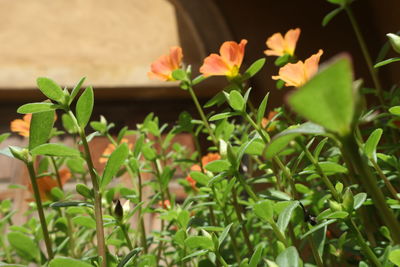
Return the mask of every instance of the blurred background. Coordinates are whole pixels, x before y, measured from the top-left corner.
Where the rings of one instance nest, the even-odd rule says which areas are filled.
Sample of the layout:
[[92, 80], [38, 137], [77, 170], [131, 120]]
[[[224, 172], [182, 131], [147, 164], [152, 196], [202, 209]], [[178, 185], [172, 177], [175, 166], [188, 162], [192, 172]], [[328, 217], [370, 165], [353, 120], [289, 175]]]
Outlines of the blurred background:
[[[320, 49], [324, 50], [322, 62], [341, 52], [349, 52], [353, 58], [356, 78], [364, 78], [367, 87], [372, 85], [365, 63], [347, 16], [342, 12], [325, 27], [321, 27], [323, 17], [337, 7], [323, 0], [253, 0], [249, 1], [231, 0], [116, 0], [112, 1], [102, 0], [0, 0], [0, 133], [8, 132], [11, 120], [23, 117], [15, 112], [17, 107], [28, 102], [45, 100], [44, 96], [36, 88], [36, 77], [43, 76], [51, 78], [63, 86], [70, 88], [83, 76], [87, 77], [85, 86], [92, 85], [95, 89], [95, 106], [92, 120], [98, 120], [100, 115], [104, 115], [108, 121], [116, 123], [115, 131], [126, 125], [133, 128], [150, 112], [154, 112], [162, 123], [172, 123], [176, 121], [180, 112], [187, 110], [196, 118], [197, 113], [187, 92], [179, 89], [177, 83], [150, 81], [147, 76], [150, 64], [161, 55], [168, 53], [170, 46], [179, 45], [183, 47], [185, 63], [192, 65], [195, 75], [204, 57], [213, 52], [217, 52], [223, 41], [248, 39], [242, 70], [264, 55], [266, 39], [276, 32], [284, 33], [289, 29], [300, 27], [302, 31], [296, 50], [299, 59], [304, 60]], [[400, 0], [360, 0], [351, 5], [374, 60], [386, 40], [385, 33], [400, 31], [400, 20], [396, 11], [400, 10]], [[251, 96], [256, 106], [266, 93], [270, 92], [270, 108], [276, 107], [282, 104], [288, 89], [277, 90], [270, 77], [279, 71], [273, 64], [275, 58], [269, 57], [262, 71], [250, 81], [253, 91]], [[23, 167], [15, 160], [0, 156], [0, 199], [11, 195], [23, 199], [19, 191], [6, 189], [10, 183], [23, 183], [25, 175]], [[221, 78], [211, 78], [195, 89], [202, 102], [210, 98], [227, 83]], [[386, 91], [393, 84], [399, 82], [400, 64], [394, 63], [380, 69], [379, 75]], [[26, 140], [14, 134], [10, 139], [0, 145], [0, 149], [12, 144], [24, 146]], [[93, 149], [101, 153], [107, 144], [101, 140], [93, 143]], [[191, 147], [191, 141], [183, 136], [181, 141]], [[386, 58], [393, 56], [390, 51]]]

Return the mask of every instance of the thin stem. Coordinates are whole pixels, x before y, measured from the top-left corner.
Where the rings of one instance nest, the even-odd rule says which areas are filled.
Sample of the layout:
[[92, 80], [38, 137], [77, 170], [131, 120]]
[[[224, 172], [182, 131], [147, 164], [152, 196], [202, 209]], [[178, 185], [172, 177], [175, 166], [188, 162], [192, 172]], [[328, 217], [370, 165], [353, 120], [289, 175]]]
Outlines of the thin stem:
[[289, 243], [285, 237], [280, 230], [278, 226], [274, 220], [273, 219], [269, 221], [270, 225], [271, 225], [272, 229], [279, 240], [284, 244], [286, 248], [289, 247]]
[[85, 155], [85, 159], [87, 163], [89, 172], [91, 178], [94, 194], [94, 209], [96, 225], [96, 233], [97, 239], [98, 253], [102, 258], [102, 267], [107, 267], [106, 249], [102, 213], [101, 201], [102, 197], [100, 191], [98, 180], [96, 173], [95, 173], [90, 151], [89, 147], [84, 130], [78, 123], [72, 111], [68, 111], [68, 113], [72, 119], [79, 132], [80, 137], [84, 148]]
[[122, 231], [124, 236], [127, 243], [127, 245], [130, 251], [134, 250], [133, 249], [133, 246], [128, 234], [128, 232], [125, 226], [122, 222], [118, 220], [118, 224]]
[[63, 187], [60, 175], [58, 169], [56, 162], [54, 157], [50, 157], [53, 167], [56, 177], [57, 183], [59, 188], [63, 191]]
[[377, 210], [379, 210], [384, 222], [391, 232], [393, 240], [396, 244], [400, 244], [400, 226], [399, 222], [393, 212], [387, 204], [385, 197], [380, 189], [377, 184], [376, 178], [372, 172], [366, 162], [366, 159], [362, 157], [359, 153], [358, 146], [355, 139], [352, 135], [348, 135], [341, 139], [342, 144], [343, 156], [349, 168], [353, 168], [352, 172], [357, 174], [361, 177], [358, 177], [356, 174], [354, 178], [359, 181], [358, 182], [367, 192], [370, 195]]
[[324, 267], [324, 265], [321, 257], [315, 245], [315, 243], [311, 235], [309, 235], [308, 238], [309, 244], [310, 244], [313, 255], [314, 258], [318, 267]]
[[237, 200], [238, 198], [237, 193], [235, 188], [234, 187], [232, 191], [233, 197], [233, 204], [239, 223], [241, 226], [241, 228], [245, 242], [248, 248], [248, 254], [252, 256], [254, 248], [250, 240], [248, 231], [242, 217], [242, 212]]
[[53, 259], [54, 255], [53, 254], [51, 241], [48, 230], [47, 225], [46, 219], [44, 213], [42, 204], [38, 185], [36, 180], [36, 176], [33, 164], [33, 161], [29, 160], [26, 164], [28, 169], [33, 190], [37, 208], [38, 213], [45, 243], [48, 256], [49, 260]]
[[348, 226], [356, 233], [356, 237], [361, 247], [365, 254], [365, 255], [375, 266], [380, 267], [382, 266], [379, 260], [364, 239], [361, 233], [353, 220], [353, 219], [350, 218], [350, 223], [347, 223]]
[[374, 85], [377, 90], [377, 95], [380, 102], [382, 106], [386, 106], [385, 105], [383, 94], [383, 90], [378, 77], [376, 69], [373, 66], [370, 54], [369, 53], [365, 40], [361, 32], [360, 28], [350, 7], [347, 5], [345, 9], [350, 21], [361, 49], [369, 71], [373, 81]]
[[214, 134], [214, 133], [209, 123], [208, 122], [206, 117], [198, 100], [196, 95], [195, 94], [191, 85], [189, 87], [188, 85], [188, 90], [191, 96], [201, 118], [211, 137], [213, 142], [216, 146], [218, 145], [218, 141]]
[[400, 198], [398, 197], [398, 193], [389, 180], [383, 172], [382, 170], [375, 160], [371, 159], [373, 160], [370, 160], [374, 168], [377, 172], [380, 177], [384, 182], [387, 188], [394, 198], [395, 199], [399, 201], [400, 201]]

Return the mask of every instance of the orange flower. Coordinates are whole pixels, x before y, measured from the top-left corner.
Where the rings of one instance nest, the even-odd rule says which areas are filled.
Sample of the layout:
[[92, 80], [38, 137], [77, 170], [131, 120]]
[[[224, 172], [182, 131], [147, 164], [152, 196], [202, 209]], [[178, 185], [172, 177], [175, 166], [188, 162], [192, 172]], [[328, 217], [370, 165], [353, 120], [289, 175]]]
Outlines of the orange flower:
[[156, 60], [156, 61], [151, 64], [151, 70], [152, 71], [148, 72], [148, 77], [151, 79], [157, 79], [163, 81], [172, 81], [176, 80], [172, 77], [172, 72], [175, 70], [180, 68], [183, 55], [181, 46], [180, 47], [175, 46], [170, 48], [170, 54], [168, 55], [163, 55]]
[[[58, 187], [58, 184], [56, 180], [50, 176], [43, 176], [45, 177], [37, 178], [37, 181], [36, 179], [38, 185], [40, 196], [43, 201], [49, 200], [51, 196], [51, 191], [54, 187]], [[61, 184], [63, 185], [71, 178], [71, 174], [69, 170], [67, 169], [63, 169], [59, 171], [59, 172], [61, 180]], [[29, 186], [29, 190], [33, 193], [32, 185], [30, 183]]]
[[280, 68], [278, 76], [272, 76], [272, 79], [276, 80], [280, 79], [284, 81], [286, 86], [291, 86], [300, 87], [312, 78], [316, 74], [318, 70], [318, 66], [320, 58], [324, 51], [320, 49], [317, 53], [305, 60], [305, 62], [299, 61], [295, 64], [289, 63], [284, 66]]
[[28, 114], [24, 115], [23, 119], [16, 119], [11, 122], [10, 127], [12, 132], [16, 132], [20, 135], [25, 137], [29, 137], [30, 123], [32, 116], [32, 114]]
[[287, 32], [284, 37], [283, 37], [281, 33], [276, 33], [267, 39], [266, 44], [269, 49], [265, 50], [264, 53], [268, 56], [282, 56], [286, 54], [293, 56], [300, 33], [300, 28], [295, 28], [297, 29], [292, 29]]
[[271, 131], [275, 130], [276, 126], [273, 124], [271, 124], [271, 120], [279, 113], [275, 111], [270, 111], [267, 118], [264, 117], [261, 122], [261, 126], [264, 128], [268, 127], [266, 128], [267, 132], [271, 132]]
[[[219, 154], [217, 153], [208, 153], [207, 155], [203, 156], [201, 160], [203, 166], [207, 165], [208, 163], [213, 161], [218, 160], [221, 158]], [[189, 183], [193, 190], [197, 191], [198, 189], [196, 186], [196, 181], [188, 174], [186, 178], [185, 178]], [[201, 172], [202, 170], [200, 166], [201, 165], [195, 164], [189, 169], [192, 171], [197, 171]]]
[[165, 209], [170, 209], [171, 207], [170, 201], [168, 200], [164, 200], [164, 202], [160, 201], [159, 202], [158, 204], [164, 208]]
[[205, 77], [209, 76], [218, 75], [226, 76], [232, 78], [239, 74], [239, 70], [243, 60], [244, 54], [244, 50], [248, 40], [242, 39], [239, 44], [233, 41], [224, 42], [220, 48], [220, 55], [216, 54], [212, 54], [203, 60], [204, 62], [200, 69], [200, 71]]
[[[108, 160], [108, 158], [112, 153], [115, 149], [115, 145], [111, 143], [110, 143], [103, 152], [101, 157], [99, 159], [99, 163], [106, 163]], [[131, 148], [132, 150], [133, 144], [129, 143], [129, 140], [125, 138], [124, 137], [121, 141], [121, 143], [127, 143], [130, 150]]]

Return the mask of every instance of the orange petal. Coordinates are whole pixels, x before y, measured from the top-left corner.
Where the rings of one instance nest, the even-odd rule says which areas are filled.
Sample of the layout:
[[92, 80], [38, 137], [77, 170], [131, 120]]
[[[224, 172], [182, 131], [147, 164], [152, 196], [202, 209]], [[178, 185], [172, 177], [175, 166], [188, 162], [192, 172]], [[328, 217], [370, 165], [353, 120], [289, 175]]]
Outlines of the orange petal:
[[30, 123], [32, 115], [33, 114], [25, 114], [22, 120], [20, 119], [13, 120], [10, 125], [11, 130], [12, 132], [16, 132], [22, 136], [28, 137], [29, 135]]
[[230, 70], [229, 66], [228, 66], [222, 58], [222, 57], [216, 54], [211, 54], [211, 55], [204, 59], [204, 62], [200, 69], [200, 71], [205, 77], [215, 75], [226, 75]]
[[202, 157], [202, 162], [203, 166], [204, 166], [213, 161], [218, 160], [222, 157], [217, 153], [208, 153], [208, 154]]
[[220, 49], [220, 54], [222, 58], [227, 64], [232, 69], [235, 65], [238, 69], [241, 65], [243, 60], [244, 54], [244, 50], [248, 40], [242, 39], [240, 43], [239, 44], [233, 41], [228, 41], [223, 43]]
[[63, 185], [71, 178], [71, 174], [69, 170], [67, 169], [63, 169], [59, 171], [60, 179], [61, 177], [61, 182]]
[[284, 38], [285, 42], [285, 52], [288, 54], [293, 55], [296, 47], [296, 44], [298, 40], [300, 33], [300, 28], [295, 28], [297, 29], [292, 29], [290, 30], [286, 33]]
[[276, 33], [267, 39], [266, 44], [268, 48], [271, 48], [269, 50], [265, 50], [264, 53], [269, 56], [280, 56], [284, 55], [285, 43], [284, 39], [281, 33]]
[[175, 46], [170, 48], [170, 57], [169, 55], [170, 62], [170, 66], [172, 70], [175, 70], [179, 68], [180, 67], [183, 56], [182, 49], [183, 48]]
[[284, 81], [286, 86], [293, 86], [298, 87], [302, 85], [306, 82], [306, 79], [304, 71], [304, 64], [302, 61], [298, 61], [298, 62], [294, 64], [290, 63], [286, 64], [284, 67], [280, 68], [278, 76], [272, 76], [272, 79], [276, 80], [280, 79]]
[[307, 80], [311, 79], [317, 72], [318, 70], [318, 66], [321, 55], [322, 57], [323, 51], [321, 48], [318, 52], [307, 59], [305, 61], [304, 65], [305, 69], [305, 73]]

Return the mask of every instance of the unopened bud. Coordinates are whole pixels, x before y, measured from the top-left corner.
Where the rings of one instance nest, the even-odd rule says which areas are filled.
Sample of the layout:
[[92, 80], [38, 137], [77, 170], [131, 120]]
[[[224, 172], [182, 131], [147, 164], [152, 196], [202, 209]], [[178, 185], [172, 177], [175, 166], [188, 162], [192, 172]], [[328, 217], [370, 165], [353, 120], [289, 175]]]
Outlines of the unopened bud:
[[391, 44], [393, 49], [398, 53], [400, 53], [400, 36], [392, 33], [389, 33], [385, 35], [388, 37], [388, 38]]
[[123, 209], [121, 204], [119, 200], [115, 200], [114, 203], [115, 201], [114, 213], [115, 217], [120, 221], [122, 220], [123, 216]]
[[343, 201], [342, 205], [346, 212], [352, 212], [354, 207], [354, 197], [352, 192], [350, 188], [347, 188], [343, 196]]

